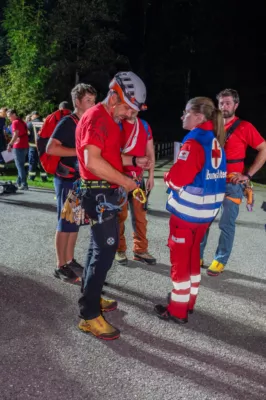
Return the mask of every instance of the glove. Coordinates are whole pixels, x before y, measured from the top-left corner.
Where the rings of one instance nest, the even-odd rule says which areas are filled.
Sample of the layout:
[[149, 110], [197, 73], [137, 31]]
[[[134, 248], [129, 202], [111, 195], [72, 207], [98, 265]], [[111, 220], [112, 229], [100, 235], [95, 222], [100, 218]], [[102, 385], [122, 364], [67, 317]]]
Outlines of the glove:
[[69, 201], [69, 199], [66, 199], [66, 200], [63, 207], [61, 214], [61, 218], [66, 220], [67, 221], [71, 223], [72, 223], [76, 222], [74, 221], [73, 210]]
[[244, 190], [244, 195], [246, 198], [246, 206], [248, 211], [252, 211], [253, 210], [254, 202], [254, 198], [253, 189], [250, 187], [246, 187]]
[[74, 219], [73, 208], [76, 207], [77, 203], [77, 197], [73, 191], [69, 191], [67, 198], [64, 204], [63, 208], [61, 212], [61, 218], [71, 223], [74, 223], [75, 221]]

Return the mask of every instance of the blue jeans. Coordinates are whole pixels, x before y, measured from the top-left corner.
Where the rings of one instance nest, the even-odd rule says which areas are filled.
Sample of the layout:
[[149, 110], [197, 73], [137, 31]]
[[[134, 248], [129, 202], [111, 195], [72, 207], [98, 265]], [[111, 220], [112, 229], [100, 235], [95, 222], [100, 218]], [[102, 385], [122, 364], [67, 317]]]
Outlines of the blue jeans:
[[96, 211], [96, 195], [100, 193], [105, 194], [107, 202], [118, 205], [118, 194], [116, 189], [91, 189], [86, 191], [82, 202], [86, 212], [94, 221], [91, 224], [91, 235], [86, 264], [84, 269], [82, 287], [82, 294], [79, 300], [80, 317], [84, 319], [93, 319], [97, 317], [101, 314], [100, 301], [102, 290], [108, 271], [111, 267], [113, 262], [118, 245], [118, 217], [116, 211], [103, 211], [103, 223], [98, 223], [98, 215]]
[[28, 187], [27, 181], [27, 177], [24, 164], [25, 164], [26, 157], [28, 152], [28, 148], [24, 149], [15, 149], [17, 148], [13, 149], [14, 155], [14, 159], [16, 167], [18, 172], [18, 176], [17, 181], [18, 186]]
[[[234, 198], [243, 199], [243, 190], [241, 184], [234, 184], [228, 183], [226, 186], [226, 191], [224, 200], [221, 209], [221, 217], [219, 223], [219, 228], [221, 231], [220, 235], [217, 249], [215, 254], [214, 259], [223, 264], [226, 265], [230, 256], [233, 247], [233, 243], [235, 234], [235, 225], [239, 212], [239, 205], [230, 200], [226, 198], [228, 196]], [[205, 235], [200, 247], [201, 253], [200, 257], [203, 259], [204, 250], [207, 243], [208, 235], [210, 230], [208, 230]]]

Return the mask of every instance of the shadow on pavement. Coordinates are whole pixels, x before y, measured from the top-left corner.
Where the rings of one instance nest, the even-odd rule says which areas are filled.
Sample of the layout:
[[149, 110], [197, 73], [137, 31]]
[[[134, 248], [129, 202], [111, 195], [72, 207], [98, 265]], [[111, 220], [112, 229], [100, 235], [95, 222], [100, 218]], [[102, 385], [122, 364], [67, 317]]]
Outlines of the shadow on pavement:
[[[211, 277], [207, 276], [205, 269], [201, 269], [201, 286], [210, 289], [215, 290], [224, 294], [228, 294], [234, 296], [246, 299], [246, 300], [266, 304], [266, 280], [234, 272], [234, 271], [227, 270], [222, 274], [218, 277]], [[147, 271], [164, 276], [170, 277], [170, 266], [168, 265], [159, 263], [154, 266], [150, 266], [134, 261], [130, 261], [128, 265], [129, 268], [140, 268]], [[265, 288], [263, 288], [252, 286], [247, 286], [237, 282], [237, 280], [243, 280], [247, 282], [256, 283], [265, 285]]]
[[37, 209], [41, 210], [46, 211], [56, 212], [56, 205], [48, 204], [44, 203], [34, 202], [19, 200], [15, 200], [1, 197], [0, 199], [0, 203], [3, 203], [21, 207]]
[[[147, 332], [142, 331], [138, 327], [127, 324], [124, 319], [126, 312], [120, 311], [108, 316], [109, 321], [121, 329], [121, 339], [112, 343], [112, 350], [117, 352], [120, 356], [124, 357], [133, 358], [150, 367], [158, 369], [173, 375], [190, 381], [206, 389], [212, 390], [216, 393], [218, 392], [225, 395], [230, 395], [230, 398], [261, 400], [265, 395], [266, 391], [264, 375], [254, 370], [227, 362], [220, 358], [216, 358], [211, 354], [207, 354], [172, 342], [166, 339], [162, 339]], [[133, 336], [144, 344], [139, 347], [131, 344], [123, 338], [123, 333]], [[216, 379], [211, 376], [211, 368], [216, 368], [221, 370], [220, 376], [218, 375]], [[254, 386], [250, 387], [239, 382], [241, 378], [250, 380]], [[235, 374], [235, 383], [230, 383], [226, 377], [229, 374]], [[183, 336], [186, 328], [176, 325], [177, 334], [182, 332]], [[167, 326], [168, 322], [162, 322], [165, 329], [165, 335], [167, 335]], [[158, 349], [164, 352], [164, 357], [158, 356]], [[195, 361], [201, 364], [201, 371], [198, 365], [193, 369]], [[169, 361], [170, 357], [177, 357], [177, 360]], [[235, 345], [238, 345], [238, 338], [235, 338]], [[201, 315], [203, 325], [205, 316]], [[188, 360], [188, 365], [186, 366], [185, 360]], [[148, 346], [149, 350], [144, 349]]]
[[[0, 378], [1, 388], [1, 398], [8, 399], [25, 400], [26, 398], [58, 400], [72, 399], [79, 400], [84, 399], [84, 392], [81, 383], [73, 380], [70, 373], [65, 365], [60, 365], [60, 353], [64, 348], [66, 339], [64, 334], [67, 330], [67, 324], [71, 318], [68, 314], [66, 298], [52, 290], [47, 286], [28, 277], [20, 275], [0, 264], [0, 302], [1, 306], [0, 323], [0, 340], [1, 344], [0, 355], [2, 370]], [[93, 399], [89, 392], [87, 398]]]

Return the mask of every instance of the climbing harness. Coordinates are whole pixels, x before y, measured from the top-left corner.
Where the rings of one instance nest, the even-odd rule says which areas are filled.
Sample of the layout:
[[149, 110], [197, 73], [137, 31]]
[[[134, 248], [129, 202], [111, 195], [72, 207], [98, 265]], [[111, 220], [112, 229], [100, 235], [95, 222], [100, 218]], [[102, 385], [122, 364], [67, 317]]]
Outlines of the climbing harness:
[[104, 221], [103, 216], [104, 211], [121, 211], [123, 206], [126, 204], [127, 200], [127, 194], [123, 187], [119, 187], [118, 190], [119, 199], [118, 197], [119, 205], [115, 205], [111, 203], [106, 201], [106, 196], [102, 193], [97, 194], [96, 199], [97, 203], [96, 207], [96, 211], [98, 215], [98, 223], [100, 224]]

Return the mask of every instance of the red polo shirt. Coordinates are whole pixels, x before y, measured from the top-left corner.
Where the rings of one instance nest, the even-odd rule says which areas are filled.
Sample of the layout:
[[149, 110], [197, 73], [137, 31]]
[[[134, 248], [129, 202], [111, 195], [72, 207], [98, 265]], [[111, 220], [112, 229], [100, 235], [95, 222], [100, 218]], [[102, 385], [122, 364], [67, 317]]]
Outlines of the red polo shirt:
[[101, 154], [104, 159], [116, 169], [120, 172], [123, 172], [123, 169], [121, 155], [121, 133], [118, 123], [117, 125], [101, 103], [99, 103], [85, 112], [78, 123], [76, 130], [76, 148], [79, 165], [80, 176], [86, 180], [101, 180], [101, 178], [91, 173], [85, 166], [84, 153], [85, 146], [94, 145], [101, 149]]
[[17, 119], [12, 122], [12, 126], [11, 129], [13, 134], [16, 131], [18, 131], [18, 137], [14, 144], [13, 143], [13, 148], [18, 149], [25, 149], [29, 147], [28, 142], [28, 129], [26, 124], [23, 120], [19, 119]]
[[[262, 143], [264, 142], [264, 139], [252, 124], [246, 121], [242, 121], [226, 142], [224, 147], [226, 155], [226, 159], [230, 160], [239, 159], [244, 159], [246, 156], [246, 151], [248, 146], [249, 146], [255, 149]], [[244, 170], [244, 162], [238, 162], [236, 163], [227, 163], [227, 173], [238, 172], [242, 173]], [[236, 117], [224, 126], [226, 130], [239, 118]]]

